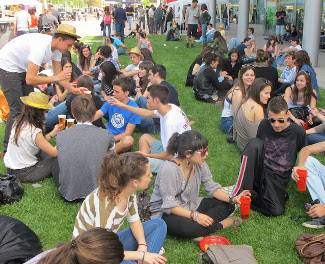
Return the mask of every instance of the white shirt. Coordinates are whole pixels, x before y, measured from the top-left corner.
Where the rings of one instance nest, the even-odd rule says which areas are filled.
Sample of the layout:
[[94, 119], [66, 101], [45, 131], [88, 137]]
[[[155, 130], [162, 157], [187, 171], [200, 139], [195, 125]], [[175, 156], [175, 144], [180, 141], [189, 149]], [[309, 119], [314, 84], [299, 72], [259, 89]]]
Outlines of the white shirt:
[[29, 31], [28, 24], [29, 23], [31, 18], [29, 13], [28, 12], [24, 10], [20, 10], [15, 13], [14, 16], [16, 23], [17, 27], [17, 31]]
[[35, 140], [38, 133], [42, 133], [41, 129], [35, 127], [26, 123], [22, 125], [18, 139], [18, 145], [15, 144], [14, 141], [15, 130], [16, 126], [13, 126], [10, 137], [7, 151], [4, 157], [4, 163], [7, 168], [14, 169], [21, 169], [35, 165], [38, 161], [37, 154], [39, 153], [40, 149], [36, 144]]
[[126, 71], [128, 72], [134, 70], [134, 69], [139, 70], [139, 66], [142, 61], [140, 61], [138, 65], [131, 64], [126, 67]]
[[112, 47], [113, 47], [112, 53], [112, 57], [117, 60], [118, 60], [118, 55], [116, 47], [113, 45], [109, 46]]
[[60, 63], [62, 55], [58, 50], [52, 51], [51, 48], [52, 36], [36, 33], [31, 34], [25, 34], [16, 38], [15, 38], [5, 45], [0, 51], [0, 68], [6, 71], [11, 72], [15, 72], [19, 73], [26, 72], [29, 62], [31, 62], [39, 66], [41, 66], [47, 63], [51, 62], [51, 59]]
[[180, 134], [188, 130], [192, 130], [188, 119], [186, 115], [180, 108], [173, 104], [168, 104], [170, 105], [172, 109], [164, 116], [163, 116], [156, 110], [154, 110], [154, 114], [158, 117], [160, 118], [160, 125], [161, 139], [164, 151], [168, 150], [167, 149], [167, 145], [170, 138], [173, 134], [177, 132]]

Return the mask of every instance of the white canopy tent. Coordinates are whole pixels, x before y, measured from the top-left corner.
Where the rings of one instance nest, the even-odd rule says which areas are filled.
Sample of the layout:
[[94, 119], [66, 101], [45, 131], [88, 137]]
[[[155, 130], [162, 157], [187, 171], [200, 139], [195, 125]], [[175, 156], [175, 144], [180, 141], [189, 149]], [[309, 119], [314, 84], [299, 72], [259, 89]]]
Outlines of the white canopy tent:
[[[184, 7], [188, 5], [188, 4], [192, 4], [192, 0], [179, 0], [177, 1], [176, 1], [168, 3], [168, 5], [173, 7], [173, 10], [177, 10], [179, 6], [180, 8], [180, 12], [183, 12]], [[216, 10], [215, 6], [212, 6], [211, 1], [212, 0], [198, 0], [198, 5], [200, 5], [204, 3], [207, 5], [209, 14], [210, 14], [212, 18], [216, 16], [215, 10]], [[228, 18], [229, 19], [229, 0], [215, 0], [218, 5], [219, 8], [218, 8], [221, 13], [221, 4], [227, 4]], [[184, 22], [183, 17], [181, 14], [180, 19], [180, 23], [182, 23]], [[222, 21], [222, 15], [220, 12], [219, 18], [220, 20], [220, 24]], [[214, 19], [211, 20], [214, 21]], [[229, 25], [229, 20], [228, 22]]]
[[1, 6], [3, 10], [5, 5], [9, 6], [13, 5], [24, 4], [26, 6], [32, 7], [36, 7], [37, 13], [41, 14], [42, 12], [42, 3], [41, 3], [36, 0], [0, 0], [0, 6]]

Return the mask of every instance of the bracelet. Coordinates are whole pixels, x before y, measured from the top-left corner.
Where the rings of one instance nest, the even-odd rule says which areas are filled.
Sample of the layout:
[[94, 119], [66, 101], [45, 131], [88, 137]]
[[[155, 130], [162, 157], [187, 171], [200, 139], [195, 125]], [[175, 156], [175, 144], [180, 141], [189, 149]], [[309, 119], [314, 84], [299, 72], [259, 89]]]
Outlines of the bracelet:
[[142, 89], [140, 88], [136, 88], [136, 92], [141, 92]]
[[147, 246], [147, 244], [138, 244], [140, 247], [140, 245], [148, 247]]
[[191, 211], [190, 217], [192, 221], [193, 220], [194, 222], [194, 217], [196, 210], [192, 210], [194, 211]]
[[233, 200], [235, 196], [229, 196], [229, 203], [232, 204], [234, 203]]
[[141, 251], [143, 252], [142, 263], [144, 261], [145, 255], [145, 251]]
[[136, 88], [140, 88], [141, 86], [140, 85], [136, 85]]

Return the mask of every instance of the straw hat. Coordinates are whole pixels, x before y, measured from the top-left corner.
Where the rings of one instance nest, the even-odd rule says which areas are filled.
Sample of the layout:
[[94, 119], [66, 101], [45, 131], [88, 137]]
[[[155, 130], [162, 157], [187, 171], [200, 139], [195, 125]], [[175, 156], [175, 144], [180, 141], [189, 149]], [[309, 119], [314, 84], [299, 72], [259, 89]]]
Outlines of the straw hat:
[[136, 48], [133, 48], [130, 50], [129, 51], [127, 54], [129, 55], [132, 54], [132, 53], [137, 55], [141, 57], [142, 61], [144, 57], [143, 56], [139, 48], [135, 47]]
[[24, 104], [34, 108], [50, 110], [55, 108], [53, 106], [49, 104], [49, 100], [48, 96], [40, 92], [31, 92], [28, 96], [20, 97], [21, 100]]
[[55, 31], [54, 29], [54, 33], [58, 33], [67, 35], [72, 36], [78, 39], [78, 38], [82, 38], [80, 36], [76, 35], [76, 28], [74, 26], [67, 24], [59, 24], [58, 28]]
[[283, 5], [282, 7], [281, 5], [277, 7], [277, 11], [282, 11], [283, 9]]
[[220, 29], [224, 29], [224, 26], [222, 25], [219, 26]]

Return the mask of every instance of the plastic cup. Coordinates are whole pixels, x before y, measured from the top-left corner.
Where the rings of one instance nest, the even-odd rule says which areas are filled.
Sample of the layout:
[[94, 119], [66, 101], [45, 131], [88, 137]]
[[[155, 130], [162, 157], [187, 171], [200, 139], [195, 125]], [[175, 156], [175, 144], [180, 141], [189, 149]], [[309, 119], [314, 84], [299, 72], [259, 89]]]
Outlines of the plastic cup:
[[59, 123], [59, 125], [63, 127], [64, 128], [65, 128], [66, 116], [67, 115], [58, 115]]
[[91, 91], [83, 91], [85, 92], [83, 93], [91, 99], [92, 98]]
[[67, 128], [69, 128], [73, 126], [74, 124], [75, 119], [67, 119]]
[[77, 86], [77, 81], [73, 81], [72, 84], [75, 89]]
[[303, 128], [306, 130], [308, 130], [308, 122], [304, 122]]
[[245, 220], [249, 219], [250, 212], [250, 208], [251, 200], [249, 197], [244, 196], [240, 198], [240, 202], [241, 202], [240, 206], [241, 216], [242, 219]]
[[298, 190], [301, 191], [306, 191], [306, 186], [307, 174], [307, 170], [302, 170], [298, 169], [297, 172], [297, 173], [299, 177], [299, 179], [297, 183], [298, 187]]

